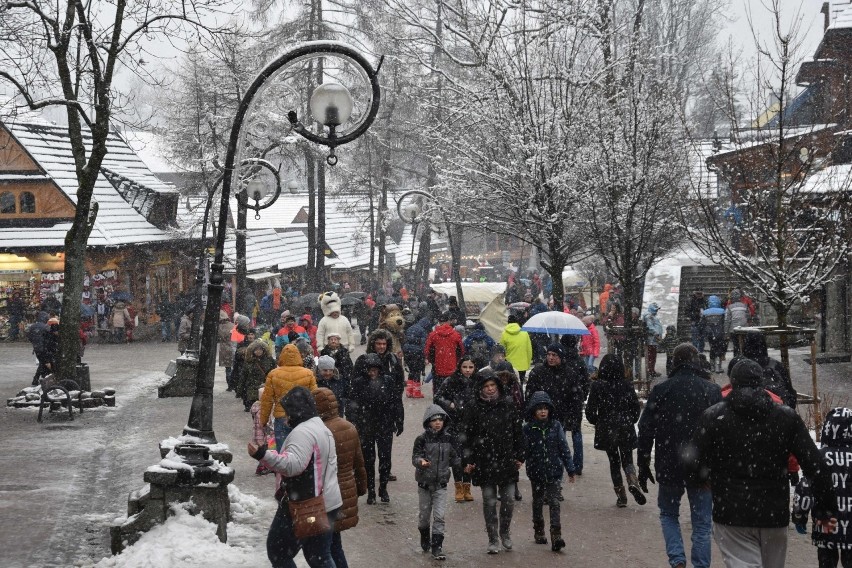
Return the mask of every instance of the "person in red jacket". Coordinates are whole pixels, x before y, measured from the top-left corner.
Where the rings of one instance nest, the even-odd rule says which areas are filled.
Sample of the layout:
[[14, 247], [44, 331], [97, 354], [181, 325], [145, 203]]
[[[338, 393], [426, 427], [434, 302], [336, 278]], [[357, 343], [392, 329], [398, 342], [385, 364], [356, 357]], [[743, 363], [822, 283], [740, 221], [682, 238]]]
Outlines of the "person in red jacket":
[[449, 323], [449, 314], [445, 312], [438, 317], [439, 325], [428, 335], [424, 350], [424, 356], [428, 362], [432, 364], [433, 384], [433, 395], [438, 392], [445, 378], [452, 376], [455, 372], [459, 361], [465, 352], [461, 336]]
[[591, 373], [594, 369], [594, 361], [600, 354], [601, 345], [599, 333], [594, 324], [594, 316], [589, 315], [582, 318], [583, 323], [585, 324], [590, 334], [581, 336], [580, 355]]
[[305, 329], [309, 337], [311, 346], [313, 350], [314, 356], [318, 356], [317, 335], [317, 326], [313, 324], [312, 316], [309, 314], [303, 314], [299, 320], [299, 325]]

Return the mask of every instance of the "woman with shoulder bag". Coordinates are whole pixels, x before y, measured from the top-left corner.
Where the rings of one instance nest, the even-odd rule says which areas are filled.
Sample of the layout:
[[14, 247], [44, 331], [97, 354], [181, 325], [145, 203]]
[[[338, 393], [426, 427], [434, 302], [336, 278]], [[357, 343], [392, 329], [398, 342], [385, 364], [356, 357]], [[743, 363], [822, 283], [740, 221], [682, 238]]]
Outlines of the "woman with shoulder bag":
[[295, 568], [294, 557], [301, 548], [308, 565], [314, 568], [334, 568], [335, 564], [331, 556], [332, 528], [343, 502], [337, 478], [337, 455], [333, 436], [318, 415], [314, 399], [308, 389], [299, 386], [290, 390], [280, 401], [292, 430], [286, 438], [283, 450], [279, 452], [267, 450], [266, 446], [248, 445], [249, 454], [275, 472], [277, 485], [276, 497], [280, 504], [267, 536], [267, 553], [272, 567]]

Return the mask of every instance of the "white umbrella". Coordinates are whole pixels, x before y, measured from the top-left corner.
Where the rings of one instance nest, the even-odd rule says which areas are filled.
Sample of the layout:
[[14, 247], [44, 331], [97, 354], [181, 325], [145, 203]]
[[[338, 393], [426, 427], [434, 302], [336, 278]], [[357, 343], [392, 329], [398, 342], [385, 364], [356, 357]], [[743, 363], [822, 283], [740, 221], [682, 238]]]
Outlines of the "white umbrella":
[[565, 335], [589, 335], [590, 333], [581, 320], [575, 316], [559, 311], [548, 311], [539, 313], [529, 318], [522, 327], [523, 331], [541, 333]]

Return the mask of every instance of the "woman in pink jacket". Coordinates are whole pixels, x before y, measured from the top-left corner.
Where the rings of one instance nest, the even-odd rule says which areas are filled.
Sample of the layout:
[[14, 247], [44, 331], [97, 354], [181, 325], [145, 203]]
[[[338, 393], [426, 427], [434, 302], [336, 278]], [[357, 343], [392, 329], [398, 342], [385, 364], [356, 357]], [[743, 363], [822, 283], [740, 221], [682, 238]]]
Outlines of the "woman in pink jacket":
[[581, 336], [580, 354], [591, 373], [594, 369], [594, 361], [600, 354], [600, 336], [594, 324], [594, 316], [589, 315], [581, 319], [591, 334]]

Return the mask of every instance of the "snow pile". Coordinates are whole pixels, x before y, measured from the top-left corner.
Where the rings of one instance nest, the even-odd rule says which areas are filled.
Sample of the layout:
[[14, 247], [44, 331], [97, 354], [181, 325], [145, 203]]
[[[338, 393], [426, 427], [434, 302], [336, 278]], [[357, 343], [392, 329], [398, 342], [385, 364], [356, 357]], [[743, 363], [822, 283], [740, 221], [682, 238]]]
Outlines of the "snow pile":
[[188, 435], [183, 435], [179, 437], [170, 437], [160, 442], [160, 447], [163, 448], [172, 449], [179, 444], [202, 444], [208, 447], [210, 454], [230, 451], [228, 445], [222, 443], [210, 444], [200, 438]]
[[[216, 535], [216, 526], [199, 516], [189, 514], [190, 503], [177, 504], [172, 507], [174, 514], [164, 524], [154, 527], [119, 555], [103, 559], [93, 566], [97, 568], [165, 568], [169, 567], [198, 568], [245, 566], [268, 566], [265, 546], [266, 536], [274, 511], [274, 501], [265, 502], [251, 495], [243, 494], [234, 484], [228, 486], [233, 521], [227, 525], [228, 543], [221, 543]], [[300, 554], [297, 558], [297, 566], [306, 566]]]

